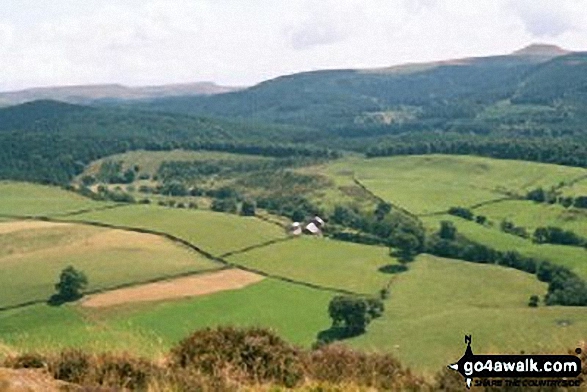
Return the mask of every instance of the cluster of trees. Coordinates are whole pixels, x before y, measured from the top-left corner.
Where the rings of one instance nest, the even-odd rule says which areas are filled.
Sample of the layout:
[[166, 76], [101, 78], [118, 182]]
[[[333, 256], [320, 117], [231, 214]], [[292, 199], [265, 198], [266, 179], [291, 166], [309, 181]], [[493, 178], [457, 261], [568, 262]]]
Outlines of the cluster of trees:
[[[91, 162], [104, 157], [135, 150], [166, 151], [176, 149], [220, 151], [275, 157], [312, 157], [318, 159], [331, 159], [339, 156], [338, 151], [306, 144], [309, 137], [302, 137], [308, 132], [287, 126], [252, 124], [241, 121], [220, 121], [181, 115], [172, 115], [115, 109], [91, 108], [48, 101], [38, 101], [0, 110], [0, 179], [10, 179], [64, 185], [83, 172], [84, 167]], [[293, 135], [302, 136], [301, 140], [295, 142]]]
[[522, 238], [527, 238], [530, 236], [529, 235], [525, 227], [519, 226], [517, 226], [512, 222], [506, 219], [504, 219], [500, 224], [500, 228], [503, 232], [521, 237]]
[[[183, 209], [185, 208], [190, 209], [197, 209], [199, 208], [197, 203], [192, 201], [186, 203], [174, 200], [159, 200], [158, 205], [166, 207], [176, 208]], [[139, 201], [139, 204], [149, 204], [152, 202], [148, 199], [143, 199]]]
[[557, 190], [555, 189], [546, 190], [540, 187], [527, 192], [526, 199], [534, 201], [538, 203], [559, 204], [567, 208], [571, 207], [583, 209], [587, 209], [587, 196], [578, 196], [574, 197], [568, 196], [561, 196]]
[[358, 240], [356, 242], [385, 244], [396, 249], [396, 254], [402, 261], [410, 261], [424, 249], [425, 231], [421, 223], [415, 218], [407, 215], [400, 211], [393, 210], [389, 204], [380, 201], [372, 213], [365, 213], [353, 208], [337, 205], [329, 219], [333, 223], [359, 231], [361, 234], [350, 234], [344, 231], [331, 233], [334, 238], [341, 239]]
[[310, 216], [318, 215], [323, 216], [323, 210], [301, 195], [295, 194], [291, 194], [289, 195], [273, 195], [257, 198], [257, 207], [264, 209], [271, 213], [287, 217], [294, 221], [302, 221]]
[[115, 184], [130, 184], [134, 182], [140, 167], [136, 166], [123, 171], [123, 163], [120, 161], [104, 161], [101, 165], [95, 179], [91, 177], [84, 177], [81, 181], [85, 184], [90, 184], [94, 181], [97, 180], [104, 183]]
[[546, 227], [539, 227], [535, 229], [533, 236], [534, 242], [541, 244], [547, 243], [554, 244], [577, 246], [582, 246], [587, 247], [587, 239], [580, 236], [572, 231], [559, 228], [559, 227], [548, 226]]
[[582, 306], [587, 306], [587, 284], [575, 274], [565, 267], [553, 264], [549, 262], [521, 255], [518, 251], [500, 251], [467, 239], [459, 234], [453, 223], [448, 221], [443, 221], [438, 232], [428, 238], [426, 244], [426, 252], [438, 256], [480, 263], [495, 264], [516, 269], [536, 275], [538, 279], [549, 284], [548, 291], [544, 300], [547, 305]]
[[487, 221], [487, 217], [483, 215], [475, 215], [472, 210], [462, 207], [450, 207], [448, 211], [449, 214], [455, 216], [471, 221], [474, 221], [479, 224], [484, 225]]
[[221, 199], [214, 199], [211, 205], [211, 209], [217, 212], [234, 213], [240, 212], [240, 215], [245, 216], [255, 216], [256, 212], [256, 202], [252, 200], [248, 199], [241, 202], [240, 206], [236, 199], [232, 198], [225, 198]]
[[81, 185], [81, 186], [77, 188], [67, 185], [65, 189], [77, 192], [83, 196], [96, 200], [104, 201], [108, 200], [120, 203], [133, 203], [137, 202], [135, 198], [129, 193], [124, 191], [119, 187], [113, 190], [104, 185], [99, 185], [96, 190], [96, 192], [93, 191], [85, 185]]
[[202, 161], [164, 161], [160, 166], [157, 173], [157, 177], [164, 181], [172, 181], [191, 182], [195, 180], [200, 180], [212, 176], [227, 177], [240, 175], [244, 173], [261, 172], [272, 172], [288, 168], [292, 168], [321, 162], [324, 160], [317, 157], [286, 157], [282, 158], [270, 159], [265, 158], [253, 159], [217, 159]]

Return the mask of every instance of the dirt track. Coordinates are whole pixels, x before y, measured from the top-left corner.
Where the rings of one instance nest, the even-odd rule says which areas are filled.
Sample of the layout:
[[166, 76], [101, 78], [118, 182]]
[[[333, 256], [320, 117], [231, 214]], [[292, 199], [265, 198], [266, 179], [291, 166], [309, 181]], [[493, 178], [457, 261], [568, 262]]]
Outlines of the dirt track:
[[262, 280], [262, 276], [249, 272], [237, 269], [230, 269], [221, 271], [198, 275], [166, 281], [146, 284], [138, 286], [114, 290], [108, 292], [92, 295], [83, 300], [82, 306], [87, 307], [103, 307], [119, 305], [127, 303], [165, 300], [204, 295], [222, 291], [239, 289]]

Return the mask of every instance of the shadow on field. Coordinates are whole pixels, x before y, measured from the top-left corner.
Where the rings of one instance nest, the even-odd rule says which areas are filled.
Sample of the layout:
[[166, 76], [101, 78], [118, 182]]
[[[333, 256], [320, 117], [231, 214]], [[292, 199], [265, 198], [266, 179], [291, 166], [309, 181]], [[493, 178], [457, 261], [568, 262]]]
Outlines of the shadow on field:
[[68, 302], [73, 302], [81, 298], [82, 297], [81, 295], [77, 297], [73, 298], [65, 298], [62, 296], [57, 294], [53, 294], [47, 301], [48, 306], [56, 306], [54, 307], [60, 306]]
[[318, 333], [316, 338], [319, 345], [327, 344], [332, 343], [336, 341], [340, 341], [354, 337], [361, 334], [350, 334], [346, 328], [340, 327], [332, 327], [328, 329], [323, 330]]
[[408, 266], [404, 264], [389, 264], [391, 265], [386, 265], [379, 268], [378, 270], [381, 272], [389, 274], [396, 274], [400, 273], [405, 272], [408, 270]]

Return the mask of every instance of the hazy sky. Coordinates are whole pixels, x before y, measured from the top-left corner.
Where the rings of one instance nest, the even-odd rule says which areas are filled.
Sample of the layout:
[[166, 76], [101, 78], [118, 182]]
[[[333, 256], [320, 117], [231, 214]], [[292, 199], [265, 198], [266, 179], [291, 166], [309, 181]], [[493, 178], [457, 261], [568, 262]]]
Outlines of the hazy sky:
[[379, 67], [402, 63], [507, 53], [533, 42], [553, 43], [574, 50], [587, 50], [587, 0], [244, 0], [0, 0], [0, 91], [36, 86], [91, 83], [156, 84], [198, 81], [210, 81], [230, 85], [247, 85], [285, 74], [308, 70], [331, 68]]

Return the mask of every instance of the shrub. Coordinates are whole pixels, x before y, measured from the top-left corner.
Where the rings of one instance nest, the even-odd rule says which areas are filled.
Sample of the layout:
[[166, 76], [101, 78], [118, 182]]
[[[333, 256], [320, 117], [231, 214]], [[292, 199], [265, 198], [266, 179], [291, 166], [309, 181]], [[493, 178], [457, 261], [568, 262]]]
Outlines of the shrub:
[[449, 208], [448, 213], [455, 216], [460, 217], [467, 220], [472, 220], [474, 219], [474, 215], [472, 211], [466, 208], [462, 207], [453, 207]]
[[338, 385], [348, 383], [352, 383], [373, 388], [377, 390], [416, 390], [425, 385], [424, 380], [413, 375], [409, 370], [404, 368], [398, 360], [387, 354], [369, 354], [361, 353], [339, 345], [327, 345], [306, 355], [305, 362], [308, 377], [313, 380], [330, 382]]
[[162, 371], [150, 362], [143, 359], [138, 359], [127, 355], [117, 356], [109, 354], [102, 354], [94, 358], [93, 368], [94, 378], [90, 381], [98, 385], [104, 385], [110, 387], [122, 388], [132, 390], [146, 390], [150, 379], [158, 377]]
[[235, 199], [214, 199], [211, 205], [211, 209], [214, 211], [219, 212], [236, 213], [238, 208], [237, 203]]
[[532, 295], [529, 300], [528, 305], [530, 307], [538, 307], [539, 301], [539, 296], [535, 295]]
[[57, 358], [50, 362], [49, 369], [50, 371], [56, 379], [79, 384], [87, 381], [91, 369], [93, 368], [90, 355], [80, 350], [67, 350], [62, 352], [61, 352]]
[[14, 357], [10, 356], [5, 359], [3, 366], [10, 368], [19, 369], [23, 368], [28, 369], [34, 369], [45, 368], [48, 366], [48, 362], [46, 358], [42, 355], [37, 353], [26, 353]]
[[303, 378], [303, 371], [297, 350], [270, 331], [256, 328], [244, 329], [237, 329], [229, 327], [223, 327], [214, 329], [207, 329], [196, 332], [182, 341], [172, 350], [171, 359], [173, 366], [180, 368], [197, 370], [207, 375], [214, 376], [230, 374], [238, 379], [243, 378], [254, 383], [273, 382], [290, 387], [295, 385]]

